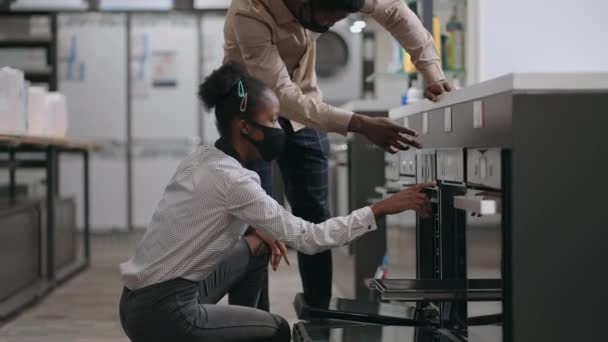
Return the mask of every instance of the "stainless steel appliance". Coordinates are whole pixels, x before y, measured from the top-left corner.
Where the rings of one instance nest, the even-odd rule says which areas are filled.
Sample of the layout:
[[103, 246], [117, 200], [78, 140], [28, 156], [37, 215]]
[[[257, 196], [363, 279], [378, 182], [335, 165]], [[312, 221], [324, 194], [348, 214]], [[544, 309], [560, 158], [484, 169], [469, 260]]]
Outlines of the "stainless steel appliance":
[[410, 327], [394, 326], [372, 325], [342, 325], [331, 322], [324, 325], [299, 323], [294, 326], [293, 338], [294, 342], [326, 342], [324, 341], [339, 342], [409, 342], [420, 341], [421, 336], [425, 336], [437, 334], [444, 337], [444, 341], [448, 341], [459, 342], [460, 340], [452, 338], [449, 332], [438, 329], [423, 327]]
[[[386, 252], [386, 237], [385, 220], [380, 220], [376, 231], [366, 235], [366, 239], [358, 239], [346, 247], [335, 249], [333, 254], [334, 270], [334, 282], [346, 298], [365, 298], [370, 294], [363, 280], [372, 277]], [[384, 151], [361, 135], [356, 135], [348, 138], [347, 159], [346, 168], [348, 172], [347, 176], [348, 196], [348, 213], [369, 205], [369, 199], [376, 195], [375, 190], [377, 186], [385, 183]], [[365, 112], [365, 115], [377, 117], [387, 117], [387, 112], [379, 112]], [[336, 180], [344, 185], [343, 178]], [[344, 171], [344, 165], [339, 169]]]
[[[395, 220], [387, 220], [387, 246], [388, 266], [388, 277], [400, 279], [414, 279], [416, 275], [416, 217], [415, 213], [410, 211], [397, 215]], [[402, 151], [398, 154], [399, 158], [399, 180], [397, 184], [387, 184], [384, 193], [382, 189], [378, 189], [380, 193], [387, 195], [390, 193], [398, 191], [415, 184], [417, 171], [416, 162], [416, 151], [412, 149], [406, 151]]]
[[[437, 330], [416, 333], [417, 341], [457, 341], [498, 342], [604, 340], [606, 336], [603, 326], [608, 280], [601, 270], [608, 269], [608, 259], [601, 253], [608, 234], [606, 227], [604, 178], [608, 171], [608, 154], [587, 152], [608, 150], [608, 143], [603, 138], [608, 122], [605, 110], [608, 106], [608, 74], [512, 74], [443, 96], [438, 103], [422, 102], [394, 110], [390, 115], [405, 118], [410, 127], [421, 133], [419, 140], [425, 148], [416, 154], [416, 182], [437, 180], [437, 187], [427, 190], [433, 206], [433, 215], [426, 219], [418, 218], [416, 225], [416, 278], [373, 280], [370, 286], [384, 299], [418, 303], [414, 319], [426, 321]], [[358, 341], [357, 336], [346, 336], [332, 328], [337, 340]], [[310, 331], [324, 330], [323, 325], [310, 323], [303, 329]]]
[[[127, 27], [128, 15], [121, 13], [80, 12], [58, 14], [58, 44], [61, 48], [57, 52], [59, 59], [58, 71], [59, 77], [59, 89], [68, 99], [69, 120], [68, 136], [96, 143], [101, 146], [100, 150], [91, 154], [90, 166], [91, 208], [91, 226], [94, 231], [124, 230], [128, 228], [127, 172], [128, 168], [127, 157], [127, 122], [128, 92], [126, 79], [128, 75]], [[85, 200], [82, 195], [82, 185], [84, 181], [82, 173], [82, 159], [78, 156], [63, 155], [61, 159], [61, 196], [75, 197], [77, 208], [82, 208]], [[77, 216], [78, 227], [84, 226], [84, 218], [79, 209]], [[99, 46], [104, 46], [104, 54], [99, 53]]]
[[334, 25], [330, 31], [319, 36], [316, 41], [317, 49], [316, 47], [317, 57], [316, 70], [318, 78], [319, 86], [323, 93], [323, 97], [325, 102], [336, 105], [341, 105], [351, 100], [361, 98], [363, 83], [362, 34], [354, 34], [350, 32], [351, 23], [349, 19], [344, 19]]
[[339, 298], [332, 298], [327, 300], [323, 305], [311, 306], [306, 303], [303, 294], [299, 293], [294, 300], [294, 307], [297, 314], [300, 319], [309, 320], [332, 319], [353, 322], [391, 325], [400, 326], [422, 326], [426, 325], [426, 321], [419, 321], [415, 319], [416, 311], [416, 307], [407, 303], [380, 303]]

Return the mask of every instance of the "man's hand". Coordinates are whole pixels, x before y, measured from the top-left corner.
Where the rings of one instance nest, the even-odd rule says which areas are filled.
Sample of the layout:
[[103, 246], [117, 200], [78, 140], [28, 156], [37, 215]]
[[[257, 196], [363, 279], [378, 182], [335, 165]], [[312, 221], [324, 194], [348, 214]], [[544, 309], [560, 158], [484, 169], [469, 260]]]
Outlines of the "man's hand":
[[434, 83], [427, 87], [426, 92], [425, 90], [424, 96], [428, 99], [434, 102], [438, 102], [438, 96], [443, 95], [441, 94], [447, 93], [453, 90], [452, 86], [445, 80], [441, 80]]
[[271, 257], [270, 262], [274, 271], [277, 270], [282, 258], [284, 258], [287, 265], [290, 266], [290, 262], [288, 258], [286, 245], [281, 241], [274, 240], [272, 236], [264, 231], [260, 230], [253, 229], [253, 234], [260, 238], [265, 244], [268, 249], [271, 253]]
[[369, 117], [355, 113], [352, 118], [349, 127], [349, 131], [362, 134], [375, 144], [381, 147], [388, 152], [393, 154], [401, 150], [408, 150], [411, 146], [417, 148], [422, 148], [421, 144], [409, 137], [415, 137], [419, 136], [416, 132], [407, 128], [400, 126], [393, 121], [387, 118], [373, 117]]

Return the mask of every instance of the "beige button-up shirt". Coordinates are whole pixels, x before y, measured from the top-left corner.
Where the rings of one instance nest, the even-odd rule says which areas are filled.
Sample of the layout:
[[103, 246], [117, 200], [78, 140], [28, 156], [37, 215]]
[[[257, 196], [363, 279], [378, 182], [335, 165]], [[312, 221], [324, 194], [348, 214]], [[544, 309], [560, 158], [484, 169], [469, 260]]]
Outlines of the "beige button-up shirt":
[[[322, 131], [346, 134], [353, 113], [322, 102], [322, 94], [318, 86], [315, 69], [316, 57], [316, 40], [320, 34], [306, 30], [300, 25], [295, 17], [281, 0], [233, 0], [227, 15], [224, 28], [225, 52], [224, 62], [236, 61], [244, 64], [251, 75], [263, 81], [274, 90], [280, 101], [281, 115], [291, 120], [295, 130], [306, 126]], [[424, 27], [418, 18], [407, 6], [403, 0], [366, 0], [362, 13], [369, 15], [392, 34], [397, 41], [411, 54], [413, 62], [429, 84], [445, 78], [440, 63], [440, 59], [431, 35]]]

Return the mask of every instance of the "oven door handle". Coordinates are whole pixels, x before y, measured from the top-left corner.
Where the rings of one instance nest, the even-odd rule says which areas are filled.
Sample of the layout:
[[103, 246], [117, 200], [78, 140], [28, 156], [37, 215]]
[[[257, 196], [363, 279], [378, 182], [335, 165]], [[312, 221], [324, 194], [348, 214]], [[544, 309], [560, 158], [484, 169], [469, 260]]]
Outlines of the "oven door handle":
[[457, 209], [464, 210], [464, 211], [479, 215], [494, 215], [500, 213], [501, 203], [499, 198], [476, 197], [464, 196], [454, 196], [454, 207]]
[[395, 194], [399, 192], [396, 189], [384, 187], [375, 187], [375, 193], [379, 195], [381, 195], [382, 198], [387, 198]]

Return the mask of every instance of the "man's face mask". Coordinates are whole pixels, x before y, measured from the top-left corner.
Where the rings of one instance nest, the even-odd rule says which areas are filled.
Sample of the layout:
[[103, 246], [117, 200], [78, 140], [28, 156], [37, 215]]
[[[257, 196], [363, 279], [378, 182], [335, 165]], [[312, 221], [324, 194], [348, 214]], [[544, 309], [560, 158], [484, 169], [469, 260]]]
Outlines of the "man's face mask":
[[294, 14], [302, 26], [311, 31], [319, 33], [325, 33], [338, 21], [346, 17], [349, 12], [327, 8], [321, 5], [322, 1], [328, 1], [326, 0], [304, 0]]
[[262, 158], [264, 160], [268, 162], [277, 158], [284, 150], [286, 141], [286, 135], [283, 129], [280, 128], [268, 127], [252, 121], [248, 121], [249, 123], [263, 132], [264, 136], [263, 140], [259, 141], [254, 140], [248, 133], [240, 133], [255, 146]]
[[319, 24], [315, 19], [315, 12], [318, 11], [312, 1], [304, 1], [301, 6], [297, 9], [296, 13], [294, 13], [298, 20], [301, 25], [305, 28], [311, 31], [319, 33], [324, 33], [329, 31], [330, 27]]

